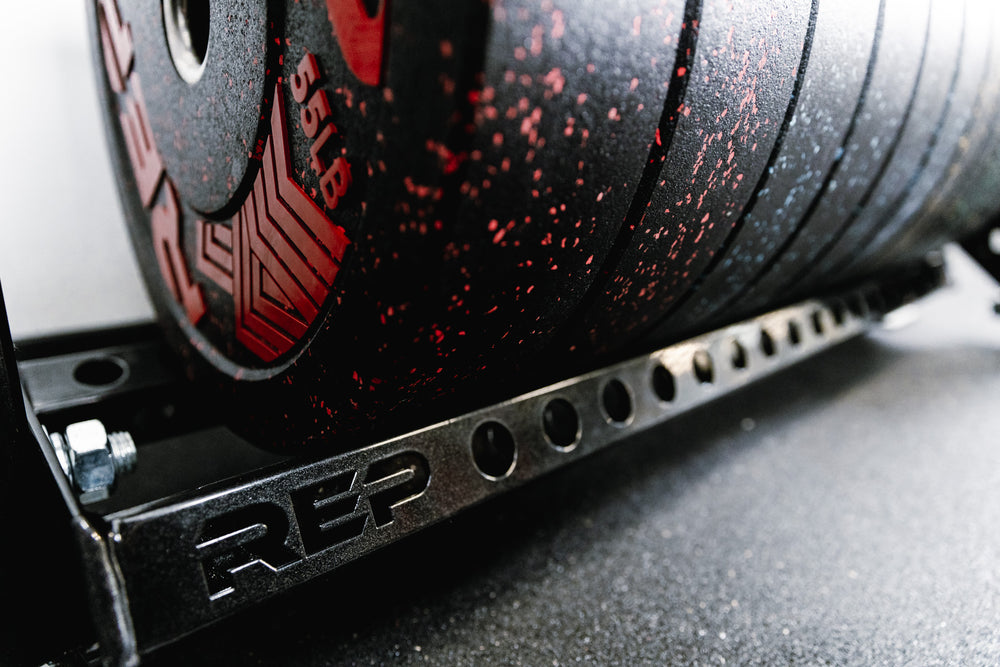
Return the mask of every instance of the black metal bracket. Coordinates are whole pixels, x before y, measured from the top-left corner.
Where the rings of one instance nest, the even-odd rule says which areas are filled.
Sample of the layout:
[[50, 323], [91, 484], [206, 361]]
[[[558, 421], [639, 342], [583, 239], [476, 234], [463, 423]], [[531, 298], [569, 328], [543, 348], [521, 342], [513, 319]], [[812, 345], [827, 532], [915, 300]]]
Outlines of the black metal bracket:
[[[828, 297], [800, 302], [443, 422], [353, 451], [321, 459], [284, 459], [251, 446], [224, 426], [186, 417], [185, 397], [196, 391], [159, 361], [162, 343], [150, 330], [129, 338], [118, 331], [77, 344], [26, 346], [17, 361], [0, 295], [0, 459], [5, 507], [25, 509], [8, 512], [16, 542], [3, 553], [6, 600], [18, 623], [5, 629], [4, 646], [17, 648], [5, 664], [86, 664], [98, 659], [113, 665], [136, 665], [142, 656], [222, 618], [368, 554], [479, 503], [697, 407], [875, 327], [888, 312], [942, 285], [941, 266], [926, 263]], [[70, 485], [46, 431], [83, 416], [97, 415], [106, 420], [135, 420], [136, 411], [155, 414], [164, 405], [172, 410], [172, 428], [143, 416], [149, 434], [140, 439], [139, 468], [106, 499], [86, 505]], [[127, 380], [99, 392], [73, 385], [73, 370], [90, 358], [116, 358], [131, 369]]]
[[0, 625], [0, 664], [38, 664], [55, 659], [82, 660], [83, 652], [95, 641], [96, 633], [89, 610], [83, 564], [77, 539], [81, 518], [72, 491], [60, 474], [54, 474], [53, 465], [59, 465], [39, 446], [37, 425], [24, 397], [3, 296], [0, 288], [0, 493], [3, 497], [5, 542], [0, 570], [9, 621]]
[[[975, 234], [964, 239], [961, 243], [962, 247], [1000, 285], [1000, 220], [994, 220], [991, 224], [987, 225]], [[994, 311], [1000, 316], [1000, 293], [994, 305]]]

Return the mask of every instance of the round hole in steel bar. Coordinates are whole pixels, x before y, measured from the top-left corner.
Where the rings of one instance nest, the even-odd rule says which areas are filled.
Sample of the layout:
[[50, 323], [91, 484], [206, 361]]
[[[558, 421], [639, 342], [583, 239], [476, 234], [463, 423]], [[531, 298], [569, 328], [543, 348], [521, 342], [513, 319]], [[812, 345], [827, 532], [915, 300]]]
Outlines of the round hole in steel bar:
[[624, 424], [632, 416], [632, 399], [627, 387], [619, 379], [611, 379], [604, 387], [602, 391], [602, 405], [607, 419], [614, 424]]
[[989, 231], [987, 241], [987, 245], [990, 251], [995, 255], [1000, 255], [1000, 227], [995, 227]]
[[493, 480], [504, 478], [513, 471], [516, 459], [516, 446], [513, 436], [507, 427], [497, 421], [488, 421], [479, 425], [472, 434], [471, 446], [474, 463], [481, 473], [486, 477]]
[[886, 311], [886, 306], [881, 294], [878, 290], [871, 290], [865, 293], [864, 297], [867, 309], [870, 314], [873, 314], [877, 317], [884, 315]]
[[579, 416], [576, 410], [570, 402], [562, 398], [554, 398], [545, 405], [542, 417], [544, 432], [549, 442], [555, 447], [565, 450], [572, 448], [579, 440], [581, 433]]
[[698, 350], [694, 353], [692, 361], [694, 373], [699, 382], [703, 384], [711, 384], [714, 380], [714, 365], [710, 354], [704, 350]]
[[833, 317], [835, 326], [839, 327], [844, 325], [846, 318], [846, 307], [842, 302], [836, 301], [831, 306], [831, 310]]
[[745, 369], [748, 364], [748, 359], [746, 351], [742, 344], [735, 340], [731, 342], [733, 346], [732, 357], [732, 364], [735, 369]]
[[658, 365], [653, 369], [652, 376], [652, 383], [653, 389], [656, 395], [661, 401], [668, 402], [672, 402], [676, 396], [676, 384], [674, 376], [668, 368], [662, 365]]
[[766, 330], [762, 329], [760, 336], [760, 347], [765, 356], [769, 357], [774, 356], [776, 352], [776, 348], [774, 340]]
[[97, 357], [82, 361], [73, 369], [73, 377], [76, 382], [83, 385], [93, 387], [111, 387], [124, 379], [127, 369], [125, 362], [115, 357]]
[[812, 325], [814, 330], [817, 335], [822, 335], [824, 331], [823, 313], [819, 310], [817, 310], [812, 313], [811, 317]]
[[798, 323], [794, 321], [788, 321], [788, 339], [792, 346], [798, 346], [801, 342], [801, 332]]
[[210, 0], [162, 0], [163, 19], [169, 53], [178, 74], [189, 84], [194, 84], [199, 80], [204, 70], [210, 35]]
[[852, 315], [860, 319], [867, 317], [867, 305], [863, 297], [860, 293], [855, 293], [848, 299], [848, 308]]

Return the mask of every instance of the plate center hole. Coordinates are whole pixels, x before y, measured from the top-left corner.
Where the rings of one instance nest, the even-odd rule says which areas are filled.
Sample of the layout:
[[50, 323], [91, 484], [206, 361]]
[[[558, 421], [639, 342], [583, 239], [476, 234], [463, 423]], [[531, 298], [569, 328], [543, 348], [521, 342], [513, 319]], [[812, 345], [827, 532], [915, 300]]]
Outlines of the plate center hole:
[[165, 30], [170, 54], [178, 74], [189, 84], [194, 84], [199, 80], [204, 70], [210, 35], [210, 0], [163, 0], [162, 5]]

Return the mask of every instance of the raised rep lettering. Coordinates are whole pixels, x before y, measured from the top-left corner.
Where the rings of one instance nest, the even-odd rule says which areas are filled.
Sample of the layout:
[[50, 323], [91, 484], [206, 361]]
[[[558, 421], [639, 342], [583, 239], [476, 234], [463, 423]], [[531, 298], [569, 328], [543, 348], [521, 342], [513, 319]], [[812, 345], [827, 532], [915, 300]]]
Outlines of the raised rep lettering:
[[410, 451], [401, 453], [371, 464], [365, 477], [365, 487], [372, 513], [376, 526], [382, 527], [392, 522], [393, 518], [392, 509], [421, 495], [428, 486], [430, 479], [429, 465], [425, 457], [419, 453]]
[[196, 554], [201, 564], [210, 599], [217, 600], [236, 591], [235, 574], [252, 566], [257, 565], [273, 571], [299, 559], [295, 552], [284, 545], [289, 529], [288, 518], [279, 506], [259, 502], [209, 520], [203, 525], [196, 548]]
[[[194, 554], [201, 565], [211, 601], [240, 592], [239, 573], [255, 567], [255, 577], [278, 571], [327, 549], [345, 544], [364, 535], [366, 531], [377, 531], [391, 525], [395, 519], [394, 513], [399, 507], [420, 497], [431, 482], [428, 460], [418, 452], [406, 450], [370, 464], [367, 468], [341, 471], [312, 484], [289, 490], [293, 514], [274, 503], [256, 503], [207, 520], [199, 532]], [[295, 531], [302, 537], [302, 550], [289, 542]], [[298, 531], [290, 530], [293, 522]]]
[[360, 505], [361, 489], [353, 489], [357, 475], [353, 472], [342, 474], [298, 491], [292, 494], [296, 517], [307, 554], [313, 554], [335, 545], [360, 536], [366, 526], [368, 515], [367, 508]]
[[165, 181], [164, 194], [165, 204], [153, 208], [151, 224], [154, 247], [161, 272], [176, 300], [182, 304], [191, 323], [197, 323], [206, 312], [206, 308], [200, 286], [193, 282], [180, 243], [180, 216], [175, 191], [168, 177]]
[[371, 464], [362, 479], [353, 473], [343, 473], [295, 492], [293, 496], [296, 517], [307, 553], [311, 554], [361, 536], [366, 527], [370, 515], [376, 527], [381, 529], [393, 521], [392, 509], [422, 495], [429, 482], [429, 466], [425, 457], [415, 452], [403, 452]]
[[130, 73], [134, 59], [134, 50], [130, 26], [122, 23], [116, 0], [101, 0], [97, 6], [97, 14], [105, 67], [112, 90], [117, 93], [123, 92], [125, 88], [125, 83]]
[[147, 209], [152, 205], [164, 171], [162, 159], [157, 149], [150, 125], [146, 106], [138, 73], [134, 72], [129, 78], [129, 93], [123, 101], [120, 121], [125, 141], [142, 203]]

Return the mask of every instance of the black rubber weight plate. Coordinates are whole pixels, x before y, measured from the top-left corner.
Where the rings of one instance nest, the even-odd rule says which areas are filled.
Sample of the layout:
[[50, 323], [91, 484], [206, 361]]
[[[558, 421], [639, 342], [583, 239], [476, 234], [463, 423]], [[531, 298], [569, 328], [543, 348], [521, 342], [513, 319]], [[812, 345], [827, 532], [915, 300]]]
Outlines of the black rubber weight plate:
[[789, 299], [873, 272], [974, 227], [998, 207], [990, 196], [969, 196], [997, 186], [997, 98], [994, 5], [936, 0], [665, 0], [448, 2], [436, 0], [278, 2], [223, 0], [200, 3], [93, 0], [94, 35], [113, 155], [133, 240], [154, 300], [192, 375], [219, 386], [220, 405], [261, 444], [299, 446], [309, 441], [336, 448], [418, 426]]

